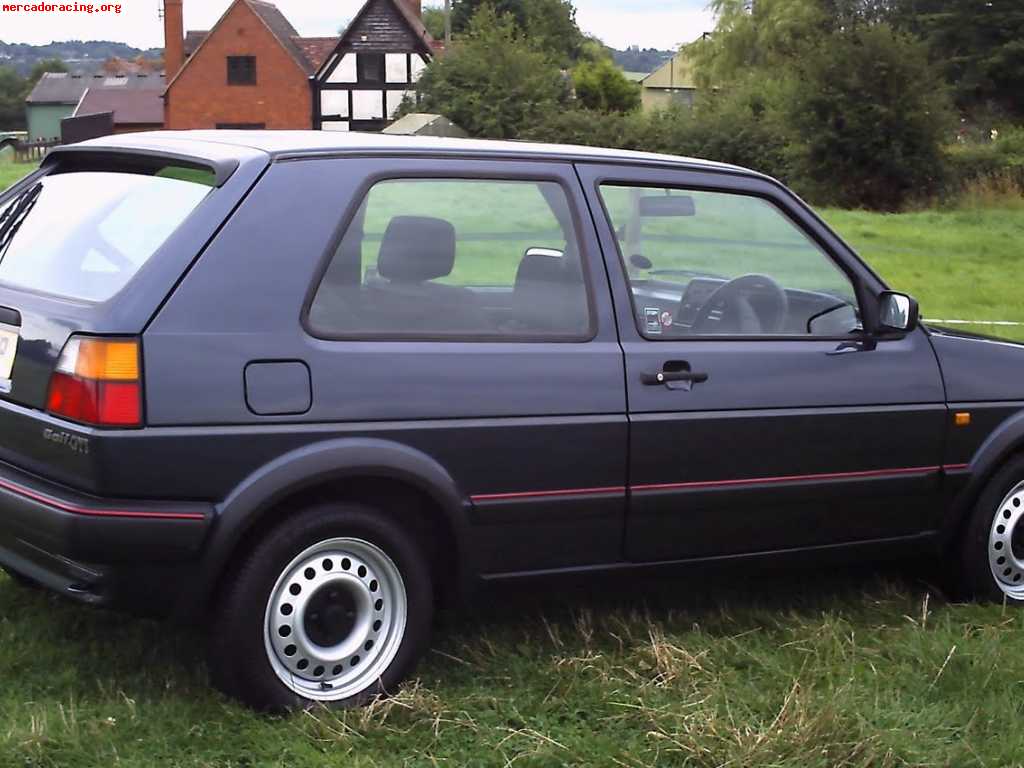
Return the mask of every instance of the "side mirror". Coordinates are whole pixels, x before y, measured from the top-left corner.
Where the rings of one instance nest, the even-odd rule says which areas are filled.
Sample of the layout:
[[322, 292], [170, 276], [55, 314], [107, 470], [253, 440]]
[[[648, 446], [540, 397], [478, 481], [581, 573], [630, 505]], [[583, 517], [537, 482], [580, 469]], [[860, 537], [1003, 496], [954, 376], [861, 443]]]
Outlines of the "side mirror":
[[913, 330], [917, 327], [919, 320], [919, 306], [917, 301], [908, 295], [894, 292], [883, 292], [879, 298], [879, 329], [883, 331], [908, 332]]

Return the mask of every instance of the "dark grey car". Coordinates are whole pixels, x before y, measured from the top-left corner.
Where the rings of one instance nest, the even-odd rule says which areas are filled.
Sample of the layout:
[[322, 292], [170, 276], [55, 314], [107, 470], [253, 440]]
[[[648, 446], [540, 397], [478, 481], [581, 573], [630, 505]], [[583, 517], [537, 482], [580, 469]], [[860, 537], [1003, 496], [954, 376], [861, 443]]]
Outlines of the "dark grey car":
[[12, 575], [79, 599], [201, 621], [209, 628], [211, 675], [223, 689], [257, 707], [279, 709], [310, 702], [357, 703], [399, 684], [426, 646], [435, 605], [464, 599], [483, 581], [671, 563], [745, 562], [801, 552], [836, 559], [927, 552], [949, 558], [972, 596], [1024, 600], [1024, 463], [1017, 452], [1024, 437], [1024, 357], [1021, 347], [920, 326], [914, 300], [893, 292], [799, 200], [773, 180], [739, 168], [679, 158], [551, 146], [313, 133], [197, 132], [112, 137], [56, 150], [36, 173], [0, 197], [0, 562]]

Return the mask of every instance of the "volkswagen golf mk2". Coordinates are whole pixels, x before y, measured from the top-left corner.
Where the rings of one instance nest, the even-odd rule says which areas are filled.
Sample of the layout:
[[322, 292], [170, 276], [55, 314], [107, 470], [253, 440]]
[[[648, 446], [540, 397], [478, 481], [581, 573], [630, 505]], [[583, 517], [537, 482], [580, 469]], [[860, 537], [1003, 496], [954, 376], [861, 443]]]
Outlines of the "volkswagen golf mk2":
[[480, 582], [552, 573], [819, 554], [825, 560], [927, 553], [946, 560], [967, 596], [1024, 602], [1024, 347], [922, 326], [913, 299], [891, 291], [822, 221], [779, 183], [741, 168], [671, 157], [553, 146], [309, 133], [196, 132], [112, 137], [57, 149], [34, 174], [0, 196], [0, 561], [12, 576], [89, 603], [119, 605], [199, 621], [208, 630], [210, 674], [219, 687], [255, 707], [279, 710], [315, 702], [355, 704], [396, 686], [424, 652], [435, 606], [467, 597]]

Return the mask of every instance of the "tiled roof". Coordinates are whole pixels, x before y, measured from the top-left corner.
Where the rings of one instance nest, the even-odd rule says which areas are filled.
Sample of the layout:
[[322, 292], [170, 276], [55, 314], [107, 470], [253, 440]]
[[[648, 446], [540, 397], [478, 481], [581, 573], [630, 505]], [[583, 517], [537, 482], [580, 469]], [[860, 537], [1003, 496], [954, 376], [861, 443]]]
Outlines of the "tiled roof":
[[114, 125], [164, 125], [164, 104], [161, 96], [163, 88], [162, 83], [157, 89], [131, 89], [119, 90], [108, 88], [95, 88], [91, 87], [87, 90], [74, 114], [78, 116], [109, 112], [114, 112]]
[[420, 15], [404, 0], [392, 0], [394, 4], [409, 24], [418, 38], [422, 40], [433, 50], [438, 50], [442, 48], [429, 32], [426, 27]]
[[302, 51], [311, 68], [307, 71], [311, 73], [317, 71], [329, 55], [333, 52], [339, 41], [338, 37], [313, 37], [309, 38], [295, 37], [294, 41]]
[[79, 75], [64, 73], [45, 73], [26, 99], [27, 104], [56, 104], [77, 105], [86, 89], [143, 90], [153, 90], [159, 93], [164, 87], [164, 75], [148, 74], [128, 74], [124, 76], [118, 76], [105, 73], [99, 73], [92, 75]]
[[189, 30], [186, 34], [184, 42], [184, 52], [186, 57], [191, 56], [207, 36], [210, 32], [207, 30]]
[[261, 18], [283, 47], [289, 52], [308, 74], [312, 74], [315, 70], [303, 49], [296, 41], [301, 37], [277, 6], [263, 0], [246, 0], [251, 9]]

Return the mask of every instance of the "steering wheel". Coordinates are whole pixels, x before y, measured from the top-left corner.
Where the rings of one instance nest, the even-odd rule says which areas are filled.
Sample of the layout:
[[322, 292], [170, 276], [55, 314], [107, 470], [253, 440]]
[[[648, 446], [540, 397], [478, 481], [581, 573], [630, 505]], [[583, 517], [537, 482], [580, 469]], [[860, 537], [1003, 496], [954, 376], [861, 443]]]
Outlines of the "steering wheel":
[[[769, 276], [757, 274], [748, 274], [733, 279], [720, 286], [704, 303], [698, 311], [691, 328], [691, 333], [739, 334], [781, 333], [788, 311], [788, 298], [784, 289]], [[756, 296], [759, 300], [751, 302]]]

